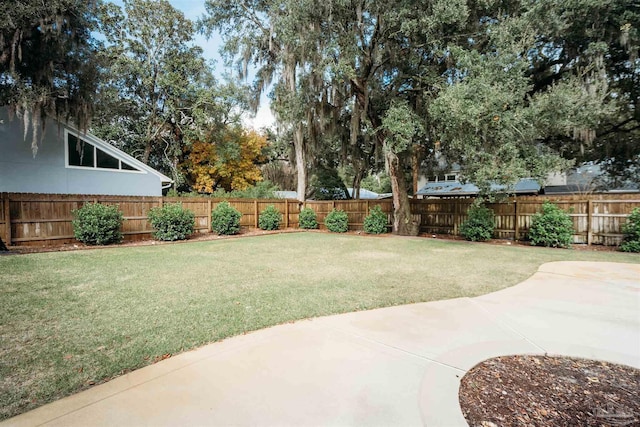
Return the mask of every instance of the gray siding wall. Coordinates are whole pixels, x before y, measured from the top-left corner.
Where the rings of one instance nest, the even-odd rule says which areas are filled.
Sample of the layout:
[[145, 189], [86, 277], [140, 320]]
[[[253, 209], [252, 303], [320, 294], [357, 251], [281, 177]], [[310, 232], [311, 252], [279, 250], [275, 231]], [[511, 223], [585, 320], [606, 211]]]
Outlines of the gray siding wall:
[[147, 171], [139, 172], [69, 168], [65, 166], [65, 125], [59, 125], [54, 119], [48, 118], [45, 131], [36, 156], [32, 156], [30, 131], [27, 136], [27, 140], [23, 140], [23, 126], [17, 116], [9, 121], [7, 109], [0, 106], [0, 192], [67, 194], [158, 196], [162, 195], [162, 185], [160, 177]]

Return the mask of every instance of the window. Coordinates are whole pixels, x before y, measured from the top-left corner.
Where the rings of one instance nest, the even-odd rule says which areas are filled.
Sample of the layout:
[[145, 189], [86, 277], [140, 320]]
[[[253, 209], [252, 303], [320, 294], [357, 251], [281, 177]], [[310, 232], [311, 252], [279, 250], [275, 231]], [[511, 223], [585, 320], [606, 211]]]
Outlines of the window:
[[446, 175], [446, 181], [455, 181], [456, 179], [456, 175], [454, 174], [449, 174], [451, 175]]
[[129, 164], [124, 162], [99, 148], [71, 133], [67, 132], [67, 166], [101, 169], [131, 171], [139, 172], [139, 169]]
[[93, 167], [95, 166], [94, 159], [93, 146], [78, 138], [74, 135], [68, 133], [68, 163], [70, 166]]

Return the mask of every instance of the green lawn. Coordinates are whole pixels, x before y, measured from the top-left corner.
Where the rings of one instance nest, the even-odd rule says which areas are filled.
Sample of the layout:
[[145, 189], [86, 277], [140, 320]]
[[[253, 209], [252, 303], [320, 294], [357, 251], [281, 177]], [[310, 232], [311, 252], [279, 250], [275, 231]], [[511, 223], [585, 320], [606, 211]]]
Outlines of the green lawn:
[[113, 248], [72, 252], [58, 252], [0, 257], [0, 409], [0, 419], [20, 413], [136, 368], [149, 364], [166, 354], [173, 354], [234, 335], [298, 319], [408, 303], [483, 294], [513, 285], [529, 277], [542, 263], [559, 260], [576, 260], [640, 262], [639, 255], [605, 252], [594, 252], [476, 244], [419, 238], [349, 236], [320, 233], [295, 233], [181, 244]]

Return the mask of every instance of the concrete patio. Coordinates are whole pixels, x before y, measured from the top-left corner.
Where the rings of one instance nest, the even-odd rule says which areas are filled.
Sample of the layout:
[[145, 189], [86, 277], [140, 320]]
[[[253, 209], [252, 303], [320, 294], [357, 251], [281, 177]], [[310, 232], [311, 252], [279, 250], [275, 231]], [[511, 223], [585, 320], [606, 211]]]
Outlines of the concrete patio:
[[514, 287], [479, 297], [430, 302], [320, 318], [283, 325], [233, 338], [176, 356], [3, 422], [1, 426], [128, 426], [243, 425], [395, 425], [466, 426], [458, 404], [458, 384], [466, 371], [484, 359], [507, 354], [555, 354], [600, 359], [640, 368], [640, 264], [557, 262], [543, 265], [535, 275]]

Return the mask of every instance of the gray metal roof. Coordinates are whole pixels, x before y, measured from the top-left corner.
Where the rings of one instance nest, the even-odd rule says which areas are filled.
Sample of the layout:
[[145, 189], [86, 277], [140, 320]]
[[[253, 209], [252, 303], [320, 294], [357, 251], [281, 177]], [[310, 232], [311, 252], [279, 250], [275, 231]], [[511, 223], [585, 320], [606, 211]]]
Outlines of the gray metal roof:
[[[429, 182], [416, 193], [417, 195], [433, 197], [468, 196], [474, 196], [480, 193], [480, 189], [472, 183], [463, 184], [457, 181], [447, 181], [443, 182]], [[540, 190], [541, 186], [538, 182], [532, 179], [522, 179], [517, 182], [513, 188], [500, 184], [491, 184], [491, 192], [503, 192], [519, 194], [537, 194]]]
[[[374, 199], [378, 199], [379, 197], [378, 193], [376, 193], [372, 191], [361, 188], [360, 187], [359, 198], [365, 200], [363, 199], [368, 199], [372, 200]], [[347, 189], [349, 193], [350, 197], [354, 198], [354, 188], [349, 187]]]

